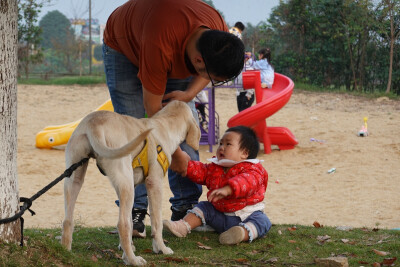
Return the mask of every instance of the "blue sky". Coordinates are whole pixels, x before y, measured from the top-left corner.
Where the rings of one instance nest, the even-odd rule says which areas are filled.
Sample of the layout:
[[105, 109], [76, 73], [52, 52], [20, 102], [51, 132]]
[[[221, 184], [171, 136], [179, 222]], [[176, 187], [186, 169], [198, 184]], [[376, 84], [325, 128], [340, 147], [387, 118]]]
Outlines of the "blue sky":
[[[256, 25], [261, 21], [266, 21], [269, 16], [271, 9], [279, 4], [279, 0], [213, 0], [215, 7], [223, 13], [227, 23], [231, 26], [237, 21], [242, 21], [244, 24], [249, 23]], [[83, 18], [85, 19], [89, 17], [88, 12], [89, 0], [52, 0], [50, 4], [46, 4], [42, 9], [39, 20], [49, 11], [58, 10], [68, 18]], [[108, 17], [115, 8], [126, 2], [126, 0], [92, 0], [92, 17], [99, 19], [100, 24], [105, 24]]]

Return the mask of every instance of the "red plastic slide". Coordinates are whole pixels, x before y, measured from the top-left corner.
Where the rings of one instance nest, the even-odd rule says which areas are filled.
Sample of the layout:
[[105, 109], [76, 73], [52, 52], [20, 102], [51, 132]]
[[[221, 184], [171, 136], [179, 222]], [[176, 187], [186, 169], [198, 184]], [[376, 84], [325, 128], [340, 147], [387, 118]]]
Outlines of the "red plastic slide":
[[228, 127], [243, 125], [253, 128], [256, 132], [259, 139], [264, 145], [264, 152], [267, 154], [271, 153], [271, 145], [277, 145], [282, 150], [293, 149], [299, 142], [287, 127], [267, 127], [266, 122], [266, 118], [270, 117], [284, 106], [289, 100], [293, 91], [294, 85], [293, 81], [289, 78], [281, 74], [275, 73], [274, 83], [272, 89], [264, 88], [266, 89], [261, 88], [260, 71], [247, 71], [243, 73], [243, 89], [249, 89], [254, 88], [256, 96], [256, 104], [232, 117], [228, 122]]

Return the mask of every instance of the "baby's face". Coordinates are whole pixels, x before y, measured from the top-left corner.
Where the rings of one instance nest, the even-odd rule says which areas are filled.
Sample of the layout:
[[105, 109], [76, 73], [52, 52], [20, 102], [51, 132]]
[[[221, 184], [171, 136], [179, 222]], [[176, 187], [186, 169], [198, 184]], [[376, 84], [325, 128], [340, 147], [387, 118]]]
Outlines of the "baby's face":
[[241, 137], [239, 133], [233, 132], [228, 132], [226, 133], [225, 133], [220, 141], [216, 154], [218, 160], [225, 159], [227, 159], [235, 161], [241, 161], [247, 159], [248, 155], [248, 153], [240, 149], [240, 144], [239, 146], [240, 139]]

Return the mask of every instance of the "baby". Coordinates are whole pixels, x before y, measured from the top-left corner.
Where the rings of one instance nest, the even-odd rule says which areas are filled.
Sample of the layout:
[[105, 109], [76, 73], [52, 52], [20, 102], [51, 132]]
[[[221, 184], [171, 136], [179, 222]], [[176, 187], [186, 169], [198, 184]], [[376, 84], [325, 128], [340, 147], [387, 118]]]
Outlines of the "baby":
[[215, 229], [220, 234], [219, 243], [231, 245], [246, 241], [250, 242], [258, 237], [264, 236], [270, 229], [272, 223], [264, 212], [264, 195], [267, 187], [268, 175], [260, 161], [256, 159], [259, 149], [259, 143], [253, 130], [244, 126], [231, 127], [224, 133], [214, 158], [208, 160], [212, 163], [205, 164], [198, 161], [189, 161], [187, 177], [194, 182], [207, 186], [208, 190], [207, 197], [208, 201], [202, 201], [189, 211], [183, 219], [177, 221], [163, 220], [163, 226], [177, 237], [184, 237], [194, 229], [202, 225], [208, 225]]

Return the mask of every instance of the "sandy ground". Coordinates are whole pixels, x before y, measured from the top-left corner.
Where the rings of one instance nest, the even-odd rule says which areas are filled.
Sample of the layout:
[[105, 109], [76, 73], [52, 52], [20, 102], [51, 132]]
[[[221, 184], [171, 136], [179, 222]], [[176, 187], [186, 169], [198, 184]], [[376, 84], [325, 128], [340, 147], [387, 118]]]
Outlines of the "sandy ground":
[[[315, 220], [324, 225], [337, 226], [400, 228], [400, 102], [383, 98], [371, 100], [342, 94], [312, 93], [295, 90], [288, 104], [266, 121], [269, 126], [286, 126], [293, 132], [299, 142], [295, 149], [282, 151], [274, 149], [271, 154], [265, 155], [262, 151], [258, 154], [269, 174], [269, 183], [266, 195], [266, 207], [265, 211], [273, 223], [312, 225]], [[29, 198], [65, 171], [64, 158], [64, 146], [53, 149], [36, 149], [34, 136], [46, 126], [64, 124], [77, 120], [95, 109], [109, 98], [107, 89], [105, 85], [91, 87], [71, 86], [36, 86], [18, 85], [18, 165], [19, 195]], [[84, 187], [79, 195], [75, 213], [76, 222], [86, 226], [116, 226], [118, 210], [114, 203], [116, 195], [107, 178], [100, 174], [91, 159]], [[62, 182], [55, 186], [33, 203], [32, 209], [36, 212], [35, 216], [25, 213], [25, 227], [60, 227], [64, 212], [63, 205], [63, 187]], [[216, 89], [216, 109], [219, 114], [221, 132], [226, 131], [226, 123], [237, 111], [234, 89]], [[171, 195], [167, 180], [164, 185], [163, 217], [168, 218], [171, 213], [168, 199]], [[364, 116], [368, 116], [368, 127], [370, 135], [366, 137], [358, 137], [357, 133], [362, 125]], [[207, 151], [209, 146], [201, 146], [201, 160], [204, 161], [214, 154]], [[336, 168], [336, 172], [328, 175], [327, 171], [332, 168]], [[324, 142], [310, 141], [311, 137]]]

